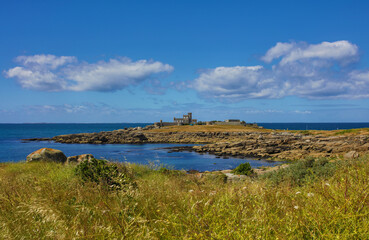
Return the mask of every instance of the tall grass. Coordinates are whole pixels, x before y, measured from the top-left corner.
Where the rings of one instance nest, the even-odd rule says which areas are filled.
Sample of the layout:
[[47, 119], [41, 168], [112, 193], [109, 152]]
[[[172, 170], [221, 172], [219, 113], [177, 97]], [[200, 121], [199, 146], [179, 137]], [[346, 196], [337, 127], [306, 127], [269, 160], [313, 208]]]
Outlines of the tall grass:
[[276, 184], [270, 184], [271, 178], [248, 178], [244, 181], [229, 183], [217, 178], [207, 178], [194, 175], [156, 171], [148, 167], [139, 165], [128, 165], [134, 176], [137, 187], [111, 191], [94, 182], [82, 182], [75, 174], [74, 167], [48, 163], [12, 163], [0, 165], [0, 239], [224, 239], [367, 239], [369, 235], [369, 157], [365, 156], [359, 159], [340, 163], [330, 170], [330, 175], [313, 173], [316, 177], [307, 177], [297, 184], [291, 184], [291, 178], [284, 178]]

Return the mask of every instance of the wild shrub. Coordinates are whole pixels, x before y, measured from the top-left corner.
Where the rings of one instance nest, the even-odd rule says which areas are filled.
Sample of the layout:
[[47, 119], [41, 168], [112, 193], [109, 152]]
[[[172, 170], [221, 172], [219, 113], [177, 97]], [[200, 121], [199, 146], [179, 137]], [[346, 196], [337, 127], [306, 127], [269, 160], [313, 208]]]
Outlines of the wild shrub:
[[75, 174], [80, 177], [83, 182], [94, 182], [103, 186], [111, 190], [122, 190], [126, 186], [131, 185], [135, 185], [133, 180], [129, 173], [127, 167], [121, 164], [119, 165], [115, 163], [111, 163], [106, 160], [96, 159], [86, 160], [80, 163], [75, 169]]
[[285, 168], [262, 175], [261, 178], [269, 180], [270, 183], [277, 185], [282, 183], [286, 183], [292, 185], [296, 185], [300, 186], [309, 181], [313, 181], [319, 178], [326, 178], [332, 176], [336, 170], [337, 166], [337, 162], [330, 162], [325, 158], [319, 158], [317, 159], [309, 157], [292, 164]]
[[233, 173], [240, 175], [246, 175], [248, 176], [253, 174], [254, 173], [251, 167], [250, 163], [246, 162], [247, 163], [243, 163], [236, 167], [232, 172]]
[[[350, 160], [337, 160], [336, 164], [332, 164], [328, 159], [308, 159], [295, 164], [301, 168], [305, 168], [314, 173], [314, 181], [308, 181], [309, 175], [305, 175], [306, 182], [300, 186], [292, 186], [287, 184], [273, 185], [267, 184], [269, 180], [255, 179], [222, 184], [217, 181], [208, 181], [191, 174], [185, 174], [179, 177], [163, 174], [146, 166], [116, 163], [118, 170], [126, 166], [128, 176], [134, 172], [135, 179], [140, 187], [134, 191], [118, 191], [111, 194], [103, 194], [95, 184], [78, 184], [82, 179], [74, 174], [76, 166], [40, 162], [29, 164], [24, 162], [0, 164], [0, 239], [369, 239], [369, 155]], [[334, 175], [328, 177], [327, 172]]]

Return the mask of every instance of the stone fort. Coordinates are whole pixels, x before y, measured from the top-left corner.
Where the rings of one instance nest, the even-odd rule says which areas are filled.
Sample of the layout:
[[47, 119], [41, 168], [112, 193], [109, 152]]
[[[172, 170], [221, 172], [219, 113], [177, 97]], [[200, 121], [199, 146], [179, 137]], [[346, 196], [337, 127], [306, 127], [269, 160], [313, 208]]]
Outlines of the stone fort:
[[163, 122], [161, 119], [160, 122], [155, 122], [154, 125], [157, 126], [161, 127], [166, 126], [182, 125], [191, 124], [195, 124], [197, 123], [197, 119], [193, 119], [192, 117], [192, 113], [188, 113], [187, 115], [183, 115], [183, 117], [182, 118], [178, 118], [174, 117], [173, 122]]
[[175, 118], [174, 116], [174, 123], [183, 124], [195, 124], [197, 123], [197, 119], [193, 119], [192, 117], [192, 113], [188, 113], [187, 115], [183, 115], [183, 118]]
[[[183, 117], [182, 118], [178, 118], [174, 117], [172, 122], [163, 122], [161, 119], [160, 122], [156, 122], [153, 124], [157, 127], [171, 126], [182, 125], [189, 125], [196, 124], [198, 123], [197, 119], [193, 119], [192, 117], [192, 113], [190, 111], [187, 115], [183, 115]], [[212, 125], [231, 125], [238, 126], [240, 125], [245, 126], [249, 126], [258, 127], [256, 123], [247, 123], [238, 119], [228, 119], [224, 121], [209, 121], [201, 123], [201, 124]]]

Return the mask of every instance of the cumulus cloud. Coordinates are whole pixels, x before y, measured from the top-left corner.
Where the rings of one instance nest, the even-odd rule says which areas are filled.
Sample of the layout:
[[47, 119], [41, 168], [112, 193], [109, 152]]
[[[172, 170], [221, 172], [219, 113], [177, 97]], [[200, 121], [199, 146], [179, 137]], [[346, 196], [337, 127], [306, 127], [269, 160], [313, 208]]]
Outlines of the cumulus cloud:
[[261, 58], [264, 62], [269, 63], [276, 61], [272, 66], [245, 66], [219, 67], [202, 72], [193, 82], [192, 87], [200, 93], [203, 97], [238, 101], [243, 99], [256, 98], [279, 98], [292, 95], [307, 98], [315, 98], [319, 99], [328, 98], [352, 98], [369, 97], [369, 71], [352, 71], [352, 63], [356, 62], [359, 58], [358, 46], [347, 41], [337, 41], [335, 42], [323, 42], [318, 44], [296, 43], [278, 43], [273, 47], [267, 51], [265, 55]]
[[76, 57], [70, 56], [64, 56], [58, 57], [54, 55], [43, 55], [23, 56], [19, 56], [14, 60], [19, 63], [25, 66], [29, 67], [33, 67], [46, 68], [55, 69], [60, 66], [65, 65], [65, 64], [77, 61]]
[[45, 91], [56, 91], [60, 90], [65, 89], [66, 82], [62, 79], [59, 79], [57, 75], [48, 70], [37, 70], [33, 68], [19, 67], [15, 67], [5, 72], [5, 75], [9, 78], [16, 78], [17, 80], [23, 88], [38, 90]]
[[270, 62], [276, 58], [278, 58], [284, 55], [285, 55], [291, 51], [291, 49], [293, 49], [296, 44], [292, 43], [284, 43], [278, 42], [275, 46], [268, 50], [266, 54], [262, 58], [262, 60], [266, 62]]
[[288, 63], [297, 61], [301, 60], [317, 58], [315, 59], [324, 59], [342, 61], [346, 62], [355, 60], [358, 56], [358, 47], [354, 44], [347, 41], [337, 41], [335, 42], [323, 42], [319, 44], [293, 43], [278, 43], [273, 47], [267, 51], [267, 53], [261, 58], [266, 62], [270, 62], [275, 59], [282, 57], [280, 64], [284, 65]]
[[150, 78], [154, 75], [161, 73], [167, 73], [173, 71], [173, 66], [156, 61], [141, 60], [137, 61], [132, 61], [127, 58], [110, 59], [109, 61], [101, 61], [94, 63], [78, 62], [77, 58], [69, 56], [38, 55], [32, 56], [20, 56], [15, 59], [22, 66], [18, 66], [5, 71], [6, 78], [15, 78], [23, 88], [45, 91], [116, 91], [128, 87], [132, 85], [136, 85]]
[[205, 71], [196, 79], [193, 85], [195, 89], [203, 93], [208, 97], [223, 98], [229, 98], [229, 99], [242, 97], [253, 98], [264, 98], [277, 97], [276, 85], [273, 78], [264, 78], [268, 74], [262, 66], [237, 66], [233, 67], [219, 67]]

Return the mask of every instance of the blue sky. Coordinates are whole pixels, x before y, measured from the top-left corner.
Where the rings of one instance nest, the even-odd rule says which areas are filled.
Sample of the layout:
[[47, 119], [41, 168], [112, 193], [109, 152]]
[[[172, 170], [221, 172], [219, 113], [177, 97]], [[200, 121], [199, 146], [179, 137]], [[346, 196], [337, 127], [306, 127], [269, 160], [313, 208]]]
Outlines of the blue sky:
[[0, 123], [46, 122], [153, 122], [162, 119], [166, 121], [190, 111], [200, 120], [223, 120], [229, 118], [238, 118], [250, 122], [368, 122], [369, 115], [369, 1], [1, 1], [0, 9]]

